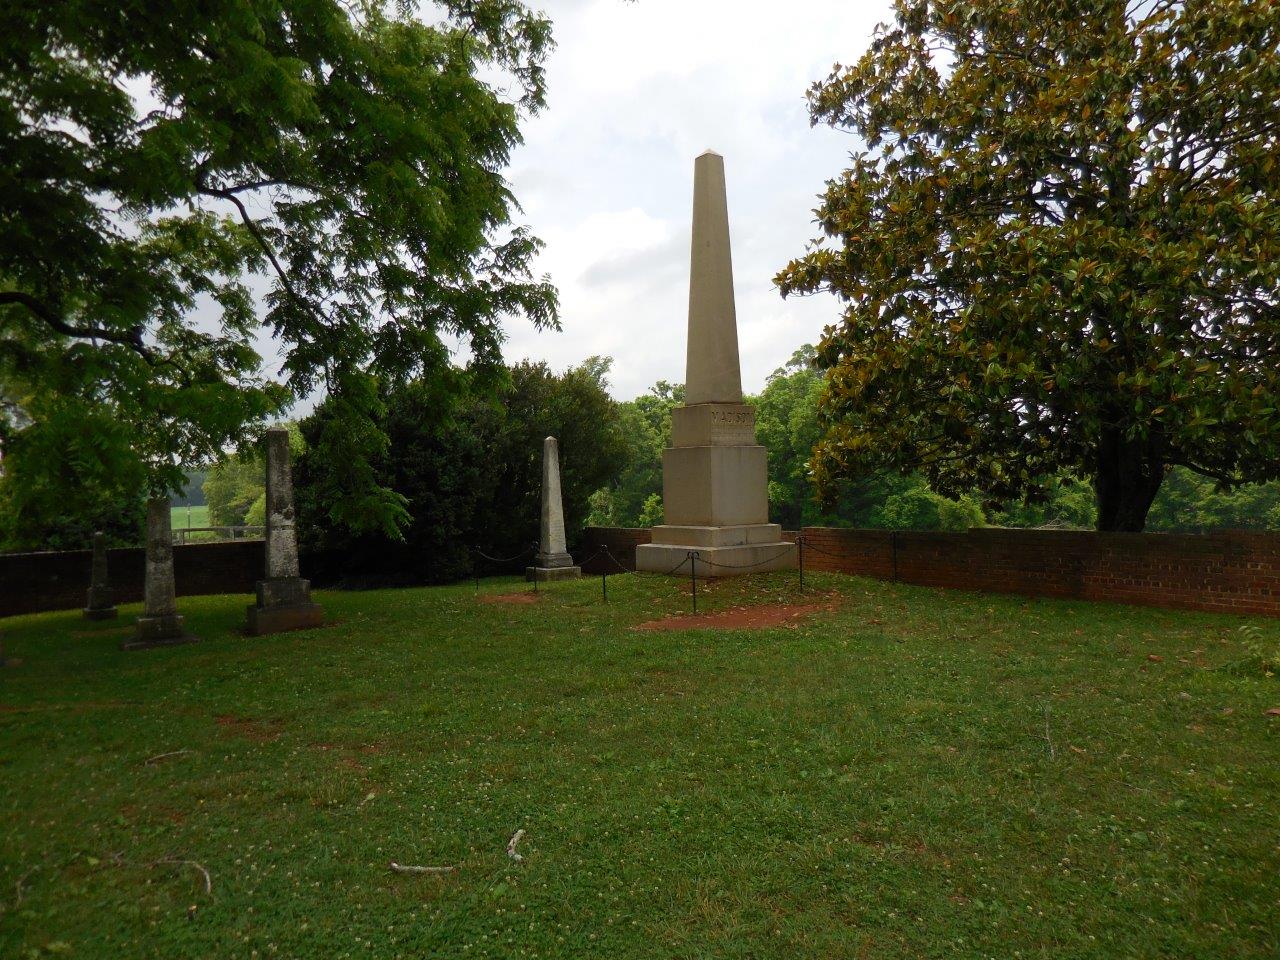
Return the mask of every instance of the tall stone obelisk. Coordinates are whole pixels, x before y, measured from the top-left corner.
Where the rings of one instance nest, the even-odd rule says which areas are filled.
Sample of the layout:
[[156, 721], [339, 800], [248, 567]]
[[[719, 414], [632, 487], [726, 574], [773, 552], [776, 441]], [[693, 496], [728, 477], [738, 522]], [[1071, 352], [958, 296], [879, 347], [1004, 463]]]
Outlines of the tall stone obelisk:
[[580, 567], [573, 565], [572, 557], [567, 551], [558, 454], [558, 440], [554, 437], [549, 436], [544, 439], [542, 481], [542, 499], [539, 550], [535, 557], [534, 565], [526, 568], [526, 580], [546, 581], [578, 578], [581, 573]]
[[797, 547], [782, 540], [780, 525], [768, 523], [767, 450], [756, 443], [754, 408], [742, 402], [742, 395], [723, 157], [709, 150], [695, 160], [686, 371], [686, 403], [672, 411], [672, 446], [663, 453], [664, 524], [653, 528], [653, 542], [636, 548], [637, 570], [689, 573], [689, 553], [696, 552], [696, 570], [699, 575], [722, 576], [794, 567]]
[[104, 534], [100, 531], [94, 533], [92, 539], [92, 555], [91, 580], [83, 615], [86, 619], [95, 620], [111, 619], [117, 617], [117, 609], [115, 605], [108, 575], [108, 560], [106, 543]]
[[266, 436], [266, 578], [256, 584], [256, 604], [247, 607], [246, 634], [261, 635], [322, 626], [324, 621], [323, 609], [311, 599], [309, 581], [300, 577], [290, 459], [289, 435], [286, 427], [268, 428]]
[[121, 643], [121, 650], [131, 650], [196, 642], [196, 638], [187, 633], [183, 617], [177, 613], [175, 575], [171, 523], [171, 509], [169, 497], [151, 497], [147, 503], [147, 518], [143, 615], [136, 620], [137, 638]]

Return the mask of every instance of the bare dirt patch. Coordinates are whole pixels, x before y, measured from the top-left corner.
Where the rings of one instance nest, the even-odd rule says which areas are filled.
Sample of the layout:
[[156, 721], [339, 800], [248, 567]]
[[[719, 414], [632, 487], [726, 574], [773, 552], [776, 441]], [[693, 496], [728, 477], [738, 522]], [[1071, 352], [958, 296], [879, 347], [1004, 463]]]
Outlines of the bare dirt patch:
[[523, 605], [532, 604], [537, 601], [537, 594], [530, 591], [526, 592], [495, 594], [488, 594], [480, 597], [480, 602], [486, 604], [502, 604]]
[[647, 630], [739, 629], [758, 629], [796, 626], [801, 619], [810, 615], [834, 609], [834, 601], [820, 603], [796, 604], [775, 604], [733, 608], [726, 610], [702, 614], [675, 615], [638, 624], [632, 629]]
[[259, 720], [227, 714], [215, 716], [216, 723], [225, 733], [239, 736], [254, 742], [266, 742], [274, 740], [280, 736], [283, 726], [282, 720]]

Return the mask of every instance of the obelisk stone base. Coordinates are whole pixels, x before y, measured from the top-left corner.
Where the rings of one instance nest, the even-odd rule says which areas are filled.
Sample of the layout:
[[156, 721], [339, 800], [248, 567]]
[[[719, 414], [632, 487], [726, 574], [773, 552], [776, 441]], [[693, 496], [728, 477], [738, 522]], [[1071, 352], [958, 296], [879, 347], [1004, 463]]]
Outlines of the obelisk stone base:
[[535, 581], [542, 582], [557, 581], [577, 579], [581, 577], [581, 567], [571, 566], [548, 567], [532, 566], [526, 568], [526, 581], [531, 582]]
[[252, 636], [259, 636], [289, 631], [314, 628], [324, 625], [324, 612], [321, 606], [310, 600], [309, 580], [298, 577], [283, 577], [260, 581], [256, 583], [257, 604], [247, 606], [246, 633]]
[[139, 617], [136, 621], [137, 639], [121, 642], [120, 650], [135, 650], [180, 645], [198, 642], [198, 638], [186, 632], [183, 616], [174, 614], [150, 617]]
[[696, 551], [696, 575], [702, 577], [720, 577], [796, 568], [797, 548], [795, 544], [782, 540], [781, 528], [778, 524], [760, 523], [727, 526], [661, 525], [653, 528], [653, 542], [636, 547], [636, 570], [646, 572], [675, 573], [687, 576], [691, 572], [687, 554]]
[[118, 611], [115, 606], [101, 607], [94, 607], [90, 606], [83, 609], [82, 613], [85, 619], [96, 621], [112, 619], [118, 617]]

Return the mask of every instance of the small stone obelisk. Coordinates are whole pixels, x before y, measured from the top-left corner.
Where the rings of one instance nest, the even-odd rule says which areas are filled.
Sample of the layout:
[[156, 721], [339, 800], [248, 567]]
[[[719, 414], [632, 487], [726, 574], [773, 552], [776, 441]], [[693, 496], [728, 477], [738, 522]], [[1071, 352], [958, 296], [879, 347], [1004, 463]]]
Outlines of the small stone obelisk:
[[573, 565], [572, 557], [567, 551], [558, 454], [558, 443], [555, 437], [547, 436], [544, 441], [543, 454], [541, 527], [539, 550], [535, 557], [535, 565], [526, 568], [526, 579], [542, 581], [573, 579], [581, 576], [580, 567]]
[[83, 616], [90, 620], [102, 620], [116, 618], [118, 613], [109, 580], [107, 551], [104, 534], [100, 531], [94, 533], [92, 539], [92, 561], [90, 585], [87, 594], [86, 606], [83, 611]]
[[789, 568], [796, 565], [796, 545], [782, 540], [781, 527], [768, 522], [767, 451], [755, 441], [755, 410], [743, 401], [741, 383], [723, 157], [709, 150], [695, 160], [686, 369], [686, 403], [672, 411], [672, 446], [663, 452], [663, 488], [664, 524], [652, 528], [652, 543], [636, 548], [637, 570], [690, 574], [689, 555], [696, 552], [696, 573], [712, 577]]
[[287, 428], [272, 428], [267, 431], [266, 466], [266, 578], [256, 584], [257, 603], [247, 607], [246, 633], [260, 635], [321, 626], [324, 620], [323, 608], [311, 600], [309, 581], [300, 577], [290, 462], [289, 436]]
[[171, 506], [168, 497], [155, 497], [147, 501], [146, 549], [143, 616], [138, 618], [136, 639], [121, 643], [121, 649], [130, 650], [195, 642], [196, 638], [187, 633], [184, 626], [184, 618], [177, 613], [171, 521]]

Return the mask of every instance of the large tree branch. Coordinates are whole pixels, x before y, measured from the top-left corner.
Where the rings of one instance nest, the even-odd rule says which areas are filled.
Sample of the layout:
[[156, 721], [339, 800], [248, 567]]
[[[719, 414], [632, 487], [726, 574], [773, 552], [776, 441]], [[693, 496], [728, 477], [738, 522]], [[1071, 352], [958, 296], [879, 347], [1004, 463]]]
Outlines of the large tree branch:
[[[291, 187], [303, 190], [314, 190], [314, 188], [306, 184], [286, 179], [267, 178], [226, 187], [216, 188], [226, 194], [236, 194], [276, 186]], [[201, 187], [202, 192], [206, 189]]]
[[16, 304], [21, 305], [55, 331], [65, 336], [80, 339], [95, 339], [128, 347], [153, 365], [156, 361], [155, 353], [143, 342], [144, 327], [140, 324], [126, 331], [112, 330], [107, 328], [87, 326], [77, 326], [68, 322], [41, 300], [23, 291], [0, 291], [0, 305]]
[[241, 188], [223, 189], [199, 183], [196, 190], [202, 195], [225, 200], [233, 204], [237, 209], [242, 222], [269, 261], [281, 284], [290, 297], [316, 320], [324, 325], [328, 325], [326, 319], [315, 306], [295, 289], [288, 275], [267, 238], [257, 223], [250, 215], [245, 205], [234, 191]]
[[1215, 480], [1224, 485], [1233, 488], [1240, 486], [1245, 482], [1243, 478], [1212, 469], [1196, 463], [1184, 457], [1169, 457], [1166, 462], [1171, 466], [1181, 466], [1207, 478]]

